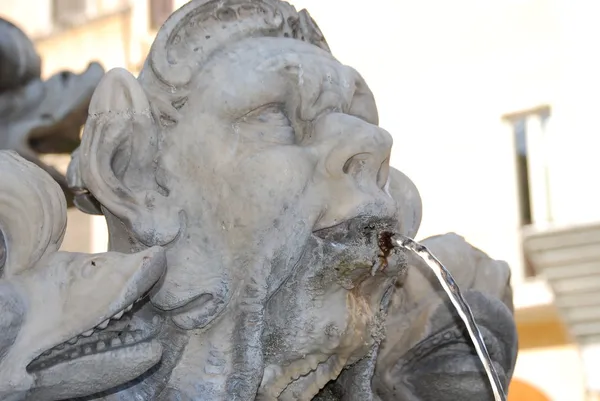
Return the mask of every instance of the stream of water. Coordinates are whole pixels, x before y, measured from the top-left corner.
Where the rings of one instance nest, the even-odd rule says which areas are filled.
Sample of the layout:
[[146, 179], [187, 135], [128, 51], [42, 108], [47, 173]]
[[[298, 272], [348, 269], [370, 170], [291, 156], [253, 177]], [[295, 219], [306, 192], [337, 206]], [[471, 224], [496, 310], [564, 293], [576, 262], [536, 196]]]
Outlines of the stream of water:
[[450, 273], [443, 265], [426, 247], [407, 237], [395, 234], [394, 236], [396, 244], [398, 247], [412, 251], [424, 261], [434, 273], [447, 294], [466, 327], [480, 360], [483, 365], [493, 391], [495, 401], [506, 401], [506, 396], [501, 382], [488, 352], [482, 335], [475, 320], [470, 308], [464, 299], [458, 286]]

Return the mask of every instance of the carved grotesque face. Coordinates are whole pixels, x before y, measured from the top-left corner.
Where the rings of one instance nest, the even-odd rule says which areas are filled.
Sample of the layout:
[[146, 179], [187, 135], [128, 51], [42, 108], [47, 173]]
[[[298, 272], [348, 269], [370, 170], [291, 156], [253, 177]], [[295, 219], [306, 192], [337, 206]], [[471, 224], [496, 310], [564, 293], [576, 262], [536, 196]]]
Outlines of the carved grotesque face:
[[[264, 38], [239, 42], [211, 60], [198, 78], [186, 102], [179, 110], [182, 116], [175, 127], [165, 133], [159, 182], [169, 190], [169, 198], [185, 213], [186, 229], [179, 236], [171, 254], [171, 267], [161, 291], [151, 300], [160, 309], [173, 311], [172, 321], [185, 330], [204, 327], [217, 310], [239, 291], [244, 294], [241, 277], [254, 279], [258, 298], [269, 297], [291, 273], [313, 232], [334, 226], [359, 216], [376, 216], [382, 219], [395, 220], [396, 205], [384, 188], [388, 179], [388, 159], [392, 142], [391, 136], [376, 125], [377, 119], [373, 98], [358, 73], [342, 65], [321, 49], [296, 40]], [[181, 308], [194, 300], [196, 308]]]
[[[273, 393], [271, 382], [291, 382], [289, 375], [309, 373], [316, 368], [297, 365], [292, 372], [280, 372], [277, 365], [293, 363], [303, 352], [328, 369], [327, 377], [334, 378], [341, 366], [365, 355], [377, 339], [371, 338], [384, 295], [400, 272], [401, 260], [395, 260], [381, 272], [378, 233], [399, 228], [397, 205], [388, 192], [391, 136], [377, 125], [377, 113], [372, 94], [357, 72], [334, 59], [328, 51], [287, 34], [282, 37], [256, 37], [234, 41], [212, 53], [180, 92], [171, 96], [166, 88], [157, 87], [157, 61], [152, 57], [137, 82], [124, 71], [109, 71], [93, 98], [79, 160], [82, 182], [106, 209], [113, 249], [124, 250], [158, 244], [166, 246], [169, 270], [159, 290], [151, 298], [151, 305], [165, 321], [163, 329], [167, 350], [160, 368], [136, 385], [122, 392], [121, 396], [143, 393], [149, 400], [160, 392], [166, 400], [176, 396], [253, 399], [260, 384], [265, 363], [272, 367], [263, 387], [264, 394]], [[298, 298], [288, 305], [297, 311], [296, 323], [315, 344], [292, 344], [286, 355], [270, 356], [286, 351], [269, 341], [270, 334], [279, 330], [286, 320], [276, 317], [277, 292], [285, 284]], [[327, 339], [301, 309], [313, 300], [314, 291], [323, 293], [339, 313], [328, 324]], [[200, 53], [221, 37], [206, 33], [201, 38], [208, 44], [184, 46]], [[325, 317], [326, 305], [312, 304], [311, 312]], [[340, 360], [329, 364], [323, 359], [338, 351], [344, 354]], [[299, 391], [314, 392], [314, 382], [299, 387]], [[260, 3], [233, 12], [238, 16]], [[269, 19], [257, 13], [256, 24]], [[219, 19], [233, 17], [217, 11]], [[175, 332], [185, 339], [179, 345]], [[179, 60], [193, 68], [193, 61]], [[165, 390], [164, 379], [169, 374], [169, 382]], [[289, 286], [291, 276], [298, 284]]]
[[382, 259], [381, 234], [391, 230], [414, 236], [421, 204], [408, 180], [388, 167], [392, 137], [379, 127], [374, 98], [359, 73], [333, 59], [311, 18], [280, 1], [193, 1], [175, 13], [161, 29], [138, 81], [123, 69], [108, 72], [93, 97], [81, 148], [71, 167], [72, 183], [84, 194], [86, 190], [101, 203], [109, 225], [111, 249], [128, 252], [159, 244], [167, 250], [168, 272], [142, 313], [160, 316], [164, 354], [160, 365], [133, 384], [104, 398], [115, 400], [160, 399], [253, 400], [259, 393], [259, 399], [310, 399], [327, 381], [336, 377], [343, 368], [375, 350], [382, 333], [382, 316], [394, 282], [405, 268], [402, 258]]

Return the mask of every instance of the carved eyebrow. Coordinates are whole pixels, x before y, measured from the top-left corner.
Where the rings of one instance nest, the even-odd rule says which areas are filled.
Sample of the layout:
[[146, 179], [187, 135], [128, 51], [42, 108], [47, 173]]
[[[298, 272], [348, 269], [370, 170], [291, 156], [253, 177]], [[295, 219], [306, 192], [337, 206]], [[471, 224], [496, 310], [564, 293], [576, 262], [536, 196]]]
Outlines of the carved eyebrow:
[[374, 125], [378, 125], [379, 121], [376, 104], [374, 97], [363, 78], [359, 74], [355, 82], [356, 86], [347, 113]]
[[313, 121], [324, 112], [328, 110], [334, 110], [346, 113], [350, 110], [357, 84], [356, 82], [358, 75], [354, 70], [341, 64], [334, 59], [329, 62], [317, 63], [316, 60], [311, 60], [312, 62], [310, 66], [305, 67], [305, 71], [301, 70], [302, 66], [290, 66], [286, 67], [286, 71], [290, 74], [298, 75], [299, 79], [297, 86], [300, 103], [299, 114], [300, 119], [304, 121]]
[[264, 112], [277, 110], [283, 113], [284, 109], [282, 104], [277, 102], [271, 102], [259, 106], [252, 109], [248, 111], [240, 117], [235, 120], [238, 121], [243, 121], [254, 118], [260, 118], [261, 114]]
[[[284, 39], [259, 38], [232, 44], [226, 52], [215, 55], [196, 79], [200, 97], [220, 96], [219, 108], [215, 103], [205, 102], [205, 108], [226, 118], [236, 119], [254, 109], [272, 102], [278, 102], [285, 105], [284, 112], [296, 130], [299, 124], [311, 122], [328, 109], [354, 115], [370, 123], [376, 122], [377, 116], [374, 100], [362, 78], [356, 70], [342, 64], [330, 54], [303, 42], [288, 41], [286, 46], [271, 46], [271, 41]], [[230, 80], [228, 87], [234, 87], [237, 83], [244, 92], [224, 90], [220, 79]], [[260, 42], [265, 42], [265, 46], [255, 46]], [[251, 77], [249, 81], [241, 77]]]
[[341, 82], [338, 86], [342, 88], [346, 88], [349, 90], [335, 91], [326, 91], [322, 90], [314, 101], [312, 107], [316, 112], [316, 116], [320, 115], [329, 110], [334, 110], [348, 114], [363, 120], [368, 123], [378, 125], [378, 116], [374, 97], [366, 84], [360, 75], [354, 71], [351, 80], [346, 81], [347, 87]]

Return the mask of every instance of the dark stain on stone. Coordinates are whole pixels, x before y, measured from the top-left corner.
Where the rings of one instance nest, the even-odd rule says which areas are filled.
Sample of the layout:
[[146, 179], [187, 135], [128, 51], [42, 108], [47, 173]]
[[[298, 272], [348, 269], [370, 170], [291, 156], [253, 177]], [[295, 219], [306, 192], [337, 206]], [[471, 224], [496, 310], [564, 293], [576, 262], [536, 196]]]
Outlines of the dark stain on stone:
[[383, 271], [388, 265], [388, 261], [387, 259], [391, 252], [394, 247], [392, 240], [394, 233], [387, 231], [383, 231], [379, 233], [378, 239], [378, 243], [381, 253], [379, 256], [381, 264]]

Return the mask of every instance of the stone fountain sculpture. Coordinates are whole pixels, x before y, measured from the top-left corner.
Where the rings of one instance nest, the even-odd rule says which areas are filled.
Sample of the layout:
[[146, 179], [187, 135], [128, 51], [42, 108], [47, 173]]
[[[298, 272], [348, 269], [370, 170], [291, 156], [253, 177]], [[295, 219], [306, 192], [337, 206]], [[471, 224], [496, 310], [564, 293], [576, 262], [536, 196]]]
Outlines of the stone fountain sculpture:
[[[159, 247], [165, 251], [167, 269], [158, 286], [119, 321], [129, 331], [147, 333], [128, 342], [125, 349], [157, 341], [161, 360], [134, 380], [105, 389], [89, 386], [85, 400], [125, 401], [236, 400], [419, 400], [492, 399], [485, 377], [460, 322], [424, 266], [408, 254], [390, 251], [381, 235], [390, 231], [414, 237], [421, 221], [421, 199], [412, 181], [388, 165], [393, 138], [379, 126], [374, 98], [363, 78], [353, 69], [338, 63], [310, 15], [278, 0], [193, 0], [174, 13], [160, 30], [138, 79], [120, 68], [107, 72], [94, 92], [80, 148], [74, 154], [67, 176], [78, 206], [85, 212], [105, 215], [108, 224], [110, 251], [135, 255]], [[506, 385], [510, 379], [516, 356], [516, 333], [512, 316], [508, 266], [485, 255], [453, 233], [424, 240], [455, 275], [482, 326], [491, 356]], [[101, 327], [84, 340], [98, 344], [106, 333]], [[53, 393], [40, 391], [32, 399], [61, 399]], [[64, 362], [52, 360], [46, 368], [59, 369]], [[78, 339], [64, 349], [81, 346]], [[76, 365], [79, 354], [68, 362]]]
[[80, 145], [80, 130], [86, 119], [88, 106], [93, 92], [104, 72], [103, 68], [97, 63], [91, 63], [83, 73], [76, 74], [66, 71], [59, 72], [46, 80], [41, 79], [41, 60], [32, 42], [23, 31], [7, 20], [0, 18], [0, 149], [9, 149], [17, 151], [24, 158], [36, 164], [50, 174], [60, 185], [67, 199], [68, 205], [71, 206], [73, 196], [69, 190], [64, 176], [53, 167], [43, 162], [39, 156], [46, 154], [70, 154]]

